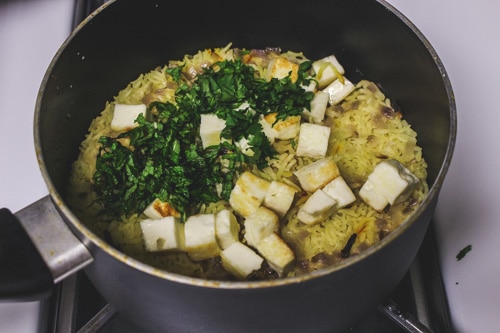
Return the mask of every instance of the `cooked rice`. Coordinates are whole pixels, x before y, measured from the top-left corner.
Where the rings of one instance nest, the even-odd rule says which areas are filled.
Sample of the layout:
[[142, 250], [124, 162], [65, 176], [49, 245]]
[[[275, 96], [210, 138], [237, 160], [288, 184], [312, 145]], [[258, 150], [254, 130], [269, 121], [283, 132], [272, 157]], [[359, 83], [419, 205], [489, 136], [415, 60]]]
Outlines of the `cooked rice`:
[[[356, 85], [356, 90], [340, 104], [328, 109], [325, 124], [332, 126], [328, 155], [333, 156], [346, 182], [357, 196], [359, 189], [375, 166], [384, 159], [393, 158], [399, 161], [421, 180], [420, 184], [407, 201], [392, 206], [381, 212], [376, 211], [359, 199], [351, 206], [338, 210], [331, 218], [313, 226], [306, 225], [298, 221], [296, 213], [307, 197], [302, 195], [282, 221], [281, 235], [294, 250], [297, 258], [297, 266], [288, 273], [292, 275], [340, 262], [340, 252], [353, 232], [358, 235], [350, 254], [355, 255], [378, 241], [401, 224], [423, 199], [428, 190], [426, 182], [426, 163], [422, 156], [421, 148], [417, 145], [416, 134], [399, 113], [394, 111], [390, 102], [373, 82], [361, 81]], [[145, 251], [139, 221], [145, 217], [136, 214], [118, 221], [104, 221], [99, 218], [100, 206], [96, 204], [96, 195], [92, 190], [92, 182], [99, 145], [97, 140], [102, 136], [117, 136], [110, 128], [114, 103], [135, 104], [152, 100], [173, 101], [175, 89], [163, 67], [142, 75], [118, 93], [113, 102], [108, 102], [100, 115], [92, 121], [88, 134], [81, 145], [78, 159], [74, 162], [70, 180], [68, 202], [77, 216], [97, 234], [128, 255], [160, 268], [186, 275], [214, 279], [230, 279], [220, 268], [220, 261], [216, 259], [194, 263], [183, 253], [149, 253]], [[280, 141], [275, 146], [279, 154], [265, 170], [252, 169], [253, 173], [270, 180], [280, 180], [293, 186], [297, 186], [292, 176], [294, 171], [312, 162], [311, 158], [295, 156], [295, 147], [287, 141]], [[199, 72], [208, 65], [223, 59], [233, 59], [232, 49], [226, 48], [200, 52], [193, 56], [186, 56], [181, 62], [190, 63], [193, 73]], [[225, 201], [202, 206], [201, 212], [216, 212], [230, 207]]]

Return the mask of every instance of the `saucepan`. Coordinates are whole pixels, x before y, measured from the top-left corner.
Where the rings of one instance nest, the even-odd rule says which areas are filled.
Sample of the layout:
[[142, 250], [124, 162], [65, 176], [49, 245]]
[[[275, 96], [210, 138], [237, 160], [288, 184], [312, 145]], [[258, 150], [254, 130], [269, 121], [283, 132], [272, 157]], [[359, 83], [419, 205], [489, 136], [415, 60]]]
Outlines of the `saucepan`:
[[[1, 210], [1, 295], [3, 299], [31, 299], [49, 294], [54, 284], [82, 269], [106, 300], [144, 331], [161, 332], [335, 332], [346, 328], [385, 299], [403, 278], [418, 250], [433, 214], [453, 153], [456, 135], [456, 110], [452, 88], [444, 67], [430, 43], [410, 21], [385, 1], [368, 0], [256, 1], [245, 2], [198, 1], [117, 0], [105, 4], [78, 26], [60, 48], [50, 65], [41, 84], [35, 110], [34, 133], [37, 159], [49, 191], [48, 196], [14, 214], [5, 209]], [[170, 59], [180, 59], [201, 49], [225, 46], [231, 42], [237, 47], [252, 48], [279, 47], [285, 50], [302, 51], [313, 60], [335, 53], [353, 82], [364, 78], [376, 81], [401, 107], [407, 120], [416, 131], [428, 166], [429, 193], [415, 213], [396, 230], [372, 247], [336, 266], [297, 277], [266, 281], [241, 282], [215, 281], [186, 277], [160, 270], [131, 258], [111, 246], [81, 223], [66, 204], [67, 186], [71, 164], [77, 157], [78, 149], [92, 119], [101, 111], [105, 101], [140, 74], [163, 64]]]

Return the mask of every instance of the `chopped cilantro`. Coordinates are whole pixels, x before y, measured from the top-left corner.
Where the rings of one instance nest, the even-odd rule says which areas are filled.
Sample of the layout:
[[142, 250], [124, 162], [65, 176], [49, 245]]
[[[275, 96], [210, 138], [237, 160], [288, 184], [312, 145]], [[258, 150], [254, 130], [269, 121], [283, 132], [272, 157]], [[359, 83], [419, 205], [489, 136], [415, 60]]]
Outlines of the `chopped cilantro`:
[[175, 82], [180, 82], [181, 78], [182, 67], [180, 66], [175, 66], [177, 67], [168, 68], [166, 69], [166, 73], [170, 75]]
[[[300, 85], [308, 83], [305, 73], [310, 67], [310, 62], [301, 63], [298, 82], [292, 82], [290, 78], [265, 80], [256, 77], [253, 67], [246, 65], [239, 60], [218, 62], [197, 77], [191, 86], [181, 81], [181, 67], [168, 69], [166, 73], [179, 83], [175, 103], [152, 102], [149, 108], [155, 118], [148, 122], [141, 114], [137, 120], [139, 126], [114, 138], [104, 137], [100, 139], [101, 148], [98, 155], [94, 177], [94, 189], [98, 196], [98, 201], [109, 215], [116, 217], [142, 212], [155, 198], [168, 202], [185, 217], [194, 211], [202, 203], [214, 202], [222, 198], [227, 200], [237, 176], [245, 165], [254, 165], [261, 169], [268, 165], [268, 160], [274, 157], [276, 152], [265, 135], [259, 121], [262, 115], [277, 112], [277, 119], [284, 119], [289, 116], [300, 115], [304, 109], [309, 109], [313, 94], [304, 90]], [[199, 136], [200, 114], [213, 113], [226, 121], [226, 127], [220, 135], [229, 140], [203, 150]], [[254, 154], [243, 154], [234, 143], [246, 138]], [[130, 138], [130, 146], [125, 147], [117, 140]], [[221, 194], [216, 191], [216, 184], [222, 184]]]
[[472, 245], [469, 244], [461, 250], [459, 252], [456, 256], [457, 261], [458, 261], [462, 259], [466, 256], [466, 254], [472, 250]]

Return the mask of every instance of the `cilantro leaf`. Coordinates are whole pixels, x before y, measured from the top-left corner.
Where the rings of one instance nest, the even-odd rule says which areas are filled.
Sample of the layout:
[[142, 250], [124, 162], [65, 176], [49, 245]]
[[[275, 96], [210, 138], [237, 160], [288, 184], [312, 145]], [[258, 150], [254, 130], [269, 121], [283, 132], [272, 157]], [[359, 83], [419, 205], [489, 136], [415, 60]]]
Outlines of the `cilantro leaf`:
[[[97, 159], [94, 177], [94, 189], [106, 213], [115, 217], [141, 212], [156, 198], [169, 203], [185, 217], [195, 211], [201, 204], [229, 198], [234, 182], [245, 166], [254, 165], [261, 169], [265, 168], [276, 153], [265, 134], [259, 122], [263, 115], [276, 112], [278, 119], [285, 119], [290, 116], [300, 115], [304, 109], [309, 109], [314, 94], [300, 87], [307, 82], [306, 72], [310, 67], [310, 62], [301, 63], [297, 82], [292, 82], [290, 78], [264, 80], [257, 77], [254, 68], [237, 59], [233, 61], [222, 61], [207, 69], [190, 85], [182, 81], [182, 66], [165, 70], [178, 84], [174, 103], [152, 102], [147, 110], [155, 116], [148, 122], [141, 114], [136, 121], [139, 126], [121, 134], [117, 138], [103, 137], [98, 141], [101, 145]], [[226, 126], [220, 136], [227, 139], [220, 144], [203, 149], [199, 135], [200, 114], [213, 113], [225, 120]], [[246, 138], [254, 154], [243, 154], [234, 143]], [[123, 146], [119, 141], [124, 138], [130, 139], [130, 146]], [[223, 188], [217, 193], [217, 186]]]
[[456, 256], [457, 261], [459, 261], [464, 258], [467, 254], [469, 252], [472, 250], [472, 245], [470, 244], [466, 246], [461, 250], [459, 252]]

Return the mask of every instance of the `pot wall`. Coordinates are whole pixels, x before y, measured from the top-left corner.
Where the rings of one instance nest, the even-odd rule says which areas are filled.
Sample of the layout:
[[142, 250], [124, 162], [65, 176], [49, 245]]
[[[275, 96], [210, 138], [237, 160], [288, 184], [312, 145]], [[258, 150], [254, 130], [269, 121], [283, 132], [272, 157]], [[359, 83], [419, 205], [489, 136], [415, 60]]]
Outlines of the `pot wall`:
[[408, 230], [384, 247], [354, 264], [332, 273], [295, 283], [282, 284], [277, 286], [245, 288], [228, 288], [224, 283], [220, 288], [193, 286], [185, 282], [179, 283], [146, 273], [129, 265], [122, 263], [103, 251], [97, 250], [95, 254], [96, 262], [84, 270], [101, 294], [114, 305], [120, 314], [127, 318], [142, 331], [153, 332], [273, 332], [342, 332], [387, 297], [402, 279], [417, 251], [427, 228], [435, 203], [433, 201], [416, 222], [411, 225]]

